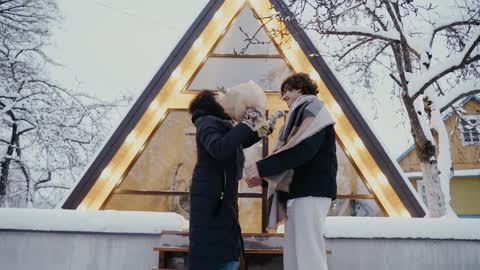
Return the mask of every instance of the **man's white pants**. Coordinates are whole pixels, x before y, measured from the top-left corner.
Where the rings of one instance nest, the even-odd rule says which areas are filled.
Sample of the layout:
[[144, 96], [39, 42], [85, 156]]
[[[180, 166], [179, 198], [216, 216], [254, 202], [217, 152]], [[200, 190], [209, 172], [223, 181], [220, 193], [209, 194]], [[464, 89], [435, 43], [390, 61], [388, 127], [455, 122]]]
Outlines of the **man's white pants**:
[[289, 200], [287, 206], [287, 220], [285, 225], [284, 262], [284, 270], [327, 270], [326, 248], [324, 239], [325, 221], [331, 202], [331, 198], [319, 197], [305, 197]]

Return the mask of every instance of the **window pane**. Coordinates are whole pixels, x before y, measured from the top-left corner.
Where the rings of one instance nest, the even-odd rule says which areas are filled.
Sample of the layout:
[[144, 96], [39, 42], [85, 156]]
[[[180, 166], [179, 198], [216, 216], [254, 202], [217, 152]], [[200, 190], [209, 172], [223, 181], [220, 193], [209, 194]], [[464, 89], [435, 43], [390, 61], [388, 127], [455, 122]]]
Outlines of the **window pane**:
[[[239, 53], [243, 50], [245, 54], [257, 54], [280, 55], [274, 44], [270, 40], [270, 38], [262, 27], [259, 21], [255, 19], [255, 16], [252, 11], [247, 5], [235, 20], [228, 31], [223, 37], [213, 52], [219, 54], [228, 54]], [[253, 42], [249, 42], [249, 40], [253, 40]]]
[[239, 198], [239, 216], [242, 232], [258, 232], [256, 233], [262, 232], [262, 202], [261, 198]]
[[157, 190], [165, 190], [188, 191], [191, 181], [192, 174], [196, 159], [191, 157], [196, 157], [195, 134], [195, 130], [187, 111], [171, 111], [153, 135], [138, 158], [134, 163], [119, 188], [124, 189]]
[[112, 194], [104, 208], [106, 210], [138, 211], [174, 212], [180, 214], [187, 220], [189, 219], [189, 195], [151, 195], [129, 194]]
[[472, 139], [471, 140], [471, 136], [470, 132], [464, 132], [464, 139], [466, 142], [470, 142]]
[[283, 59], [277, 58], [209, 58], [202, 67], [188, 88], [191, 90], [216, 89], [219, 87], [231, 87], [252, 80], [260, 86], [266, 91], [279, 91], [282, 82], [291, 72]]
[[369, 194], [369, 192], [347, 155], [345, 153], [340, 144], [337, 143], [336, 147], [338, 168], [337, 173], [337, 193], [341, 195], [362, 194]]
[[332, 204], [329, 211], [329, 216], [364, 216], [381, 217], [386, 215], [378, 205], [375, 200], [367, 199], [336, 199]]
[[[245, 159], [245, 164], [251, 164], [261, 159], [262, 159], [263, 145], [263, 141], [258, 142], [252, 146], [246, 149], [244, 149]], [[262, 193], [262, 188], [261, 186], [253, 188], [249, 188], [245, 181], [240, 181], [239, 184], [239, 190], [237, 191], [244, 193]]]

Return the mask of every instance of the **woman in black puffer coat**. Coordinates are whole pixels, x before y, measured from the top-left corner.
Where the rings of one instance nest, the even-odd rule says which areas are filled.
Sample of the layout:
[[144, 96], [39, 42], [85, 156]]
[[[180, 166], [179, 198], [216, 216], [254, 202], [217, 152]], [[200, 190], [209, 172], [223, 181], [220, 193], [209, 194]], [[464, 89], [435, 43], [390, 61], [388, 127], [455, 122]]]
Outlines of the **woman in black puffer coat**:
[[243, 247], [240, 226], [238, 220], [238, 182], [241, 178], [244, 162], [244, 157], [242, 149], [250, 146], [260, 140], [256, 132], [252, 130], [249, 119], [242, 123], [233, 126], [230, 118], [216, 101], [214, 92], [206, 90], [200, 93], [191, 103], [189, 109], [194, 124], [196, 128], [197, 162], [193, 172], [192, 183], [190, 193], [190, 229], [189, 270], [236, 269]]

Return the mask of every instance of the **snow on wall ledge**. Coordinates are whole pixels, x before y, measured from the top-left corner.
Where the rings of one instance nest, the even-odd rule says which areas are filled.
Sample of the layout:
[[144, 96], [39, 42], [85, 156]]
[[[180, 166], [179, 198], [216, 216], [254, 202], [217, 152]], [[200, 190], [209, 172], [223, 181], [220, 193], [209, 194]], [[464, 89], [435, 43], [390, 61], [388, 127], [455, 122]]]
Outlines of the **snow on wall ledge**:
[[141, 212], [129, 211], [114, 211], [110, 210], [100, 211], [63, 210], [59, 209], [52, 210], [48, 209], [5, 209], [0, 209], [0, 230], [16, 230], [64, 232], [91, 232], [108, 233], [157, 234], [164, 230], [183, 230], [188, 229], [188, 222], [181, 215], [174, 213]]
[[467, 240], [480, 240], [480, 219], [441, 218], [402, 218], [358, 217], [328, 217], [327, 220], [325, 238], [386, 238], [417, 239], [444, 239]]
[[[126, 233], [133, 234], [157, 234], [164, 230], [188, 230], [188, 222], [181, 216], [175, 213], [142, 212], [126, 211], [95, 211], [24, 209], [0, 209], [0, 231], [4, 230], [68, 232]], [[325, 237], [330, 238], [365, 238], [369, 239], [378, 238], [425, 239], [480, 240], [480, 219], [463, 219], [441, 218], [434, 219], [424, 218], [387, 218], [365, 217], [328, 217]]]

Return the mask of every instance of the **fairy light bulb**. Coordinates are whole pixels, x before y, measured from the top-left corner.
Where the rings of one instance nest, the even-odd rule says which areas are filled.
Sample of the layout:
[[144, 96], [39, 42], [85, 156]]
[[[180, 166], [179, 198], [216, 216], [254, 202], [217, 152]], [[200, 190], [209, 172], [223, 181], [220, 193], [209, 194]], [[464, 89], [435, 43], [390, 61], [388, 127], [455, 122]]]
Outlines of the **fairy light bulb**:
[[182, 70], [178, 67], [172, 74], [172, 78], [177, 79], [179, 78], [181, 71]]
[[193, 47], [197, 49], [201, 47], [203, 42], [202, 41], [200, 38], [198, 39], [193, 43]]
[[217, 20], [223, 17], [223, 14], [222, 10], [219, 10], [215, 13], [214, 18], [215, 19]]
[[150, 107], [149, 105], [150, 110], [155, 111], [159, 108], [159, 104], [157, 100], [153, 100], [153, 101], [150, 105]]
[[358, 137], [357, 136], [354, 140], [354, 144], [357, 149], [359, 149], [363, 148], [364, 145], [362, 140]]
[[131, 144], [136, 141], [136, 134], [133, 132], [131, 132], [127, 137], [125, 141], [127, 144]]
[[335, 104], [331, 105], [330, 110], [334, 115], [339, 115], [341, 113], [341, 109], [339, 105], [337, 104], [339, 103], [333, 103]]
[[320, 79], [320, 78], [319, 74], [315, 71], [311, 71], [309, 74], [311, 79], [315, 81], [319, 81]]
[[108, 166], [107, 168], [105, 168], [102, 172], [100, 176], [101, 178], [105, 179], [111, 176], [112, 171], [111, 170]]

